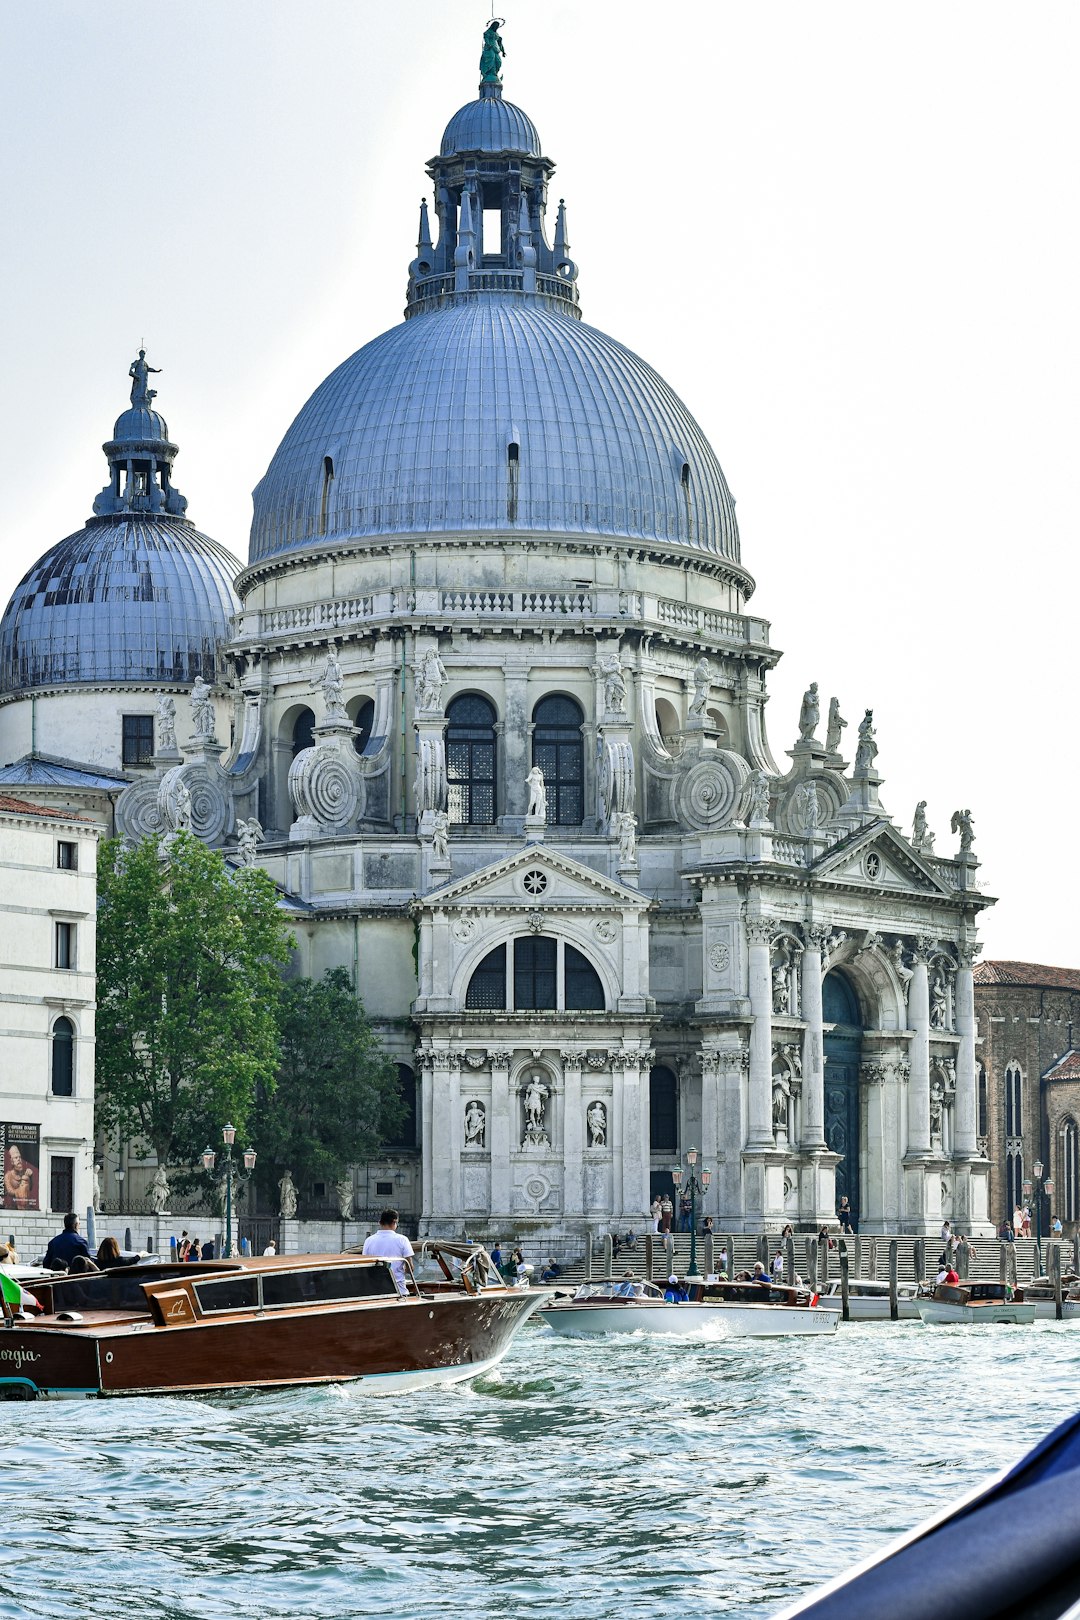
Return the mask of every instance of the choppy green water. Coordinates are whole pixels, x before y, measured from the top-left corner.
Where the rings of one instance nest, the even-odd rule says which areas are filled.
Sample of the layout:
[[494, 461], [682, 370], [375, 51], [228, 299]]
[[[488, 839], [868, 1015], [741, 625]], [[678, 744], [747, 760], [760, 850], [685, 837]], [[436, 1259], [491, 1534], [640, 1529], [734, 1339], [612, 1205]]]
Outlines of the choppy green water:
[[378, 1400], [346, 1387], [204, 1400], [148, 1399], [7, 1406], [2, 1498], [7, 1580], [0, 1615], [200, 1617], [204, 1620], [291, 1617], [568, 1616], [591, 1620], [697, 1615], [765, 1617], [786, 1600], [840, 1570], [1006, 1463], [1080, 1405], [1080, 1326], [929, 1328], [917, 1323], [850, 1325], [830, 1339], [763, 1341], [612, 1337], [590, 1341], [557, 1339], [541, 1326], [526, 1327], [497, 1373], [476, 1384]]

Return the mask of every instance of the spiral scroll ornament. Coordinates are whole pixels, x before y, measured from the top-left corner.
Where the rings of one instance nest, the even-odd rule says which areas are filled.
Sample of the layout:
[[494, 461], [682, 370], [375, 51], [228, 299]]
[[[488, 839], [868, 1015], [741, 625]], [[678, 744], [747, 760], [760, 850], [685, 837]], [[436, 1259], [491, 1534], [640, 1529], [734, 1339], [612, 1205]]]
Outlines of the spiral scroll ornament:
[[361, 784], [354, 770], [333, 745], [321, 744], [298, 753], [289, 771], [289, 789], [298, 817], [308, 817], [320, 826], [342, 830], [355, 822], [360, 810]]
[[[232, 829], [233, 817], [231, 798], [227, 795], [223, 786], [204, 764], [185, 764], [171, 768], [161, 779], [157, 791], [157, 802], [163, 828], [172, 832], [184, 827], [211, 847], [220, 844]], [[190, 803], [184, 804], [184, 789]]]
[[148, 837], [158, 837], [165, 829], [158, 803], [158, 784], [156, 780], [136, 783], [124, 789], [117, 801], [115, 815], [117, 833], [125, 842], [137, 843]]
[[682, 775], [675, 788], [675, 811], [680, 824], [701, 831], [714, 831], [732, 824], [740, 818], [751, 769], [741, 757], [728, 750], [718, 750], [715, 755], [695, 761]]

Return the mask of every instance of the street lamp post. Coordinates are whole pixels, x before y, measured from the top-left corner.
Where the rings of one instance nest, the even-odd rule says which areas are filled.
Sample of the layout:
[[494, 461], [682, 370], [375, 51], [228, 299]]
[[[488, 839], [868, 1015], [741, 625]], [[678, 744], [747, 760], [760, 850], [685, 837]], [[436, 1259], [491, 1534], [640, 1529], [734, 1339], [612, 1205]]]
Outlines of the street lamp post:
[[1041, 1226], [1042, 1206], [1042, 1199], [1045, 1194], [1048, 1198], [1054, 1192], [1054, 1181], [1049, 1177], [1044, 1177], [1044, 1164], [1037, 1159], [1032, 1166], [1033, 1180], [1024, 1180], [1023, 1191], [1032, 1195], [1035, 1208], [1036, 1230], [1036, 1242], [1040, 1275], [1043, 1269], [1041, 1246], [1042, 1234]]
[[684, 1183], [691, 1200], [691, 1244], [689, 1276], [697, 1278], [696, 1237], [696, 1209], [697, 1197], [708, 1189], [713, 1173], [703, 1165], [699, 1175], [694, 1172], [698, 1157], [696, 1148], [689, 1148], [686, 1154], [686, 1162], [689, 1168], [686, 1172], [681, 1164], [674, 1165], [671, 1172], [677, 1195]]
[[[236, 1169], [232, 1153], [236, 1132], [232, 1124], [226, 1124], [222, 1129], [222, 1137], [226, 1149], [224, 1173], [226, 1197], [225, 1245], [224, 1254], [226, 1258], [232, 1258], [232, 1204], [233, 1182]], [[202, 1154], [202, 1161], [207, 1173], [213, 1173], [217, 1155], [209, 1144]], [[249, 1148], [243, 1152], [243, 1168], [250, 1174], [254, 1167], [257, 1155], [255, 1151]]]

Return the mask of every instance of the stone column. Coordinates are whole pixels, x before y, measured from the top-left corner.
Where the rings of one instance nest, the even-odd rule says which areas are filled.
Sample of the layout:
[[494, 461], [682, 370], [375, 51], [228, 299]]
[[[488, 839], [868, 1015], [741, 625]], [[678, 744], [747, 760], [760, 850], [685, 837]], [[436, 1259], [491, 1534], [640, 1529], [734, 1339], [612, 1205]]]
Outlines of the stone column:
[[977, 1107], [976, 1024], [973, 981], [975, 949], [963, 944], [960, 948], [960, 963], [955, 980], [955, 1006], [956, 1028], [960, 1041], [957, 1056], [953, 1154], [959, 1158], [973, 1158], [977, 1151], [976, 1133]]
[[459, 1054], [436, 1050], [433, 1055], [432, 1088], [432, 1171], [433, 1217], [444, 1223], [459, 1216], [459, 1179], [460, 1151], [463, 1139], [460, 1104]]
[[490, 1111], [488, 1125], [488, 1141], [490, 1156], [490, 1203], [492, 1216], [509, 1216], [512, 1204], [510, 1162], [516, 1121], [509, 1083], [511, 1048], [491, 1048], [488, 1053], [491, 1077]]
[[560, 1052], [563, 1068], [563, 1107], [564, 1213], [571, 1218], [584, 1214], [584, 1160], [585, 1131], [582, 1103], [582, 1067], [585, 1051], [581, 1048], [571, 1048]]
[[713, 1184], [702, 1199], [702, 1212], [707, 1213], [715, 1208], [719, 1192], [719, 1164], [721, 1151], [720, 1128], [720, 1100], [719, 1096], [721, 1053], [714, 1049], [705, 1049], [701, 1054], [700, 1110], [702, 1163], [713, 1171]]
[[930, 1028], [928, 962], [932, 942], [920, 935], [915, 942], [912, 975], [908, 990], [908, 1019], [913, 1034], [910, 1051], [911, 1072], [908, 1088], [908, 1141], [907, 1150], [909, 1155], [928, 1155], [930, 1151], [930, 1078], [929, 1040]]
[[527, 802], [526, 777], [531, 765], [531, 731], [528, 698], [529, 657], [525, 652], [508, 650], [503, 657], [503, 681], [504, 709], [499, 738], [498, 775], [502, 812], [499, 816], [500, 831], [520, 833], [520, 818], [524, 816]]
[[649, 1203], [646, 1194], [648, 1157], [643, 1154], [643, 1137], [640, 1056], [649, 1058], [652, 1054], [640, 1054], [636, 1051], [624, 1050], [613, 1055], [613, 1063], [621, 1067], [622, 1127], [621, 1156], [622, 1184], [617, 1195], [619, 1219], [640, 1222]]
[[433, 1191], [433, 1145], [434, 1109], [432, 1053], [427, 1049], [419, 1048], [415, 1054], [415, 1070], [417, 1082], [420, 1088], [421, 1128], [421, 1219], [425, 1222], [431, 1218], [434, 1206]]
[[751, 1011], [749, 1097], [747, 1149], [773, 1149], [771, 1096], [772, 1010], [772, 987], [770, 953], [772, 924], [761, 918], [749, 918], [746, 922], [746, 933], [749, 947], [748, 986]]
[[805, 1150], [826, 1146], [824, 1131], [824, 1076], [822, 986], [822, 953], [830, 931], [827, 927], [811, 926], [805, 929], [806, 945], [802, 958], [801, 1009], [806, 1025], [803, 1042], [803, 1123], [800, 1147]]

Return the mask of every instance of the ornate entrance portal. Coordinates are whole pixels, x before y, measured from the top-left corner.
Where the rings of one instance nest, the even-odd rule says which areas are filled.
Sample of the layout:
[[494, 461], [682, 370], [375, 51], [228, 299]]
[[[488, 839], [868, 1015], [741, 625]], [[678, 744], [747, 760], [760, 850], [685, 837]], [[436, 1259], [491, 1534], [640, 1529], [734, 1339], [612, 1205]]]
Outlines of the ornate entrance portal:
[[824, 1036], [825, 1074], [825, 1137], [830, 1151], [843, 1156], [836, 1168], [836, 1199], [846, 1195], [857, 1220], [861, 1213], [859, 1161], [859, 1076], [862, 1034], [862, 1022], [856, 995], [848, 980], [837, 970], [825, 976], [822, 988], [823, 1021], [835, 1027]]

